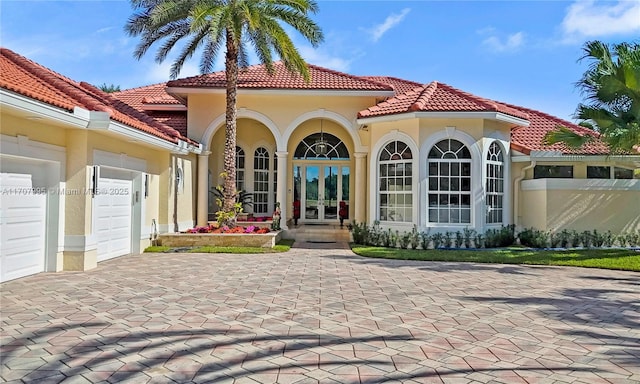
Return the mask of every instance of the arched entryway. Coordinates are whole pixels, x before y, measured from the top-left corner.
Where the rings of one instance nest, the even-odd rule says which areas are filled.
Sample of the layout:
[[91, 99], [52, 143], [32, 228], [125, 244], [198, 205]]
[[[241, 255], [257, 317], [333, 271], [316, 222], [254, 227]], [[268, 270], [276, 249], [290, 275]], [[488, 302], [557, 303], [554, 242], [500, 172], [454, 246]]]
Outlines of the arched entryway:
[[293, 193], [294, 205], [300, 212], [294, 212], [302, 223], [325, 223], [338, 222], [340, 218], [349, 219], [349, 211], [352, 165], [347, 145], [335, 135], [321, 131], [317, 133], [312, 133], [303, 138], [296, 147], [293, 156]]

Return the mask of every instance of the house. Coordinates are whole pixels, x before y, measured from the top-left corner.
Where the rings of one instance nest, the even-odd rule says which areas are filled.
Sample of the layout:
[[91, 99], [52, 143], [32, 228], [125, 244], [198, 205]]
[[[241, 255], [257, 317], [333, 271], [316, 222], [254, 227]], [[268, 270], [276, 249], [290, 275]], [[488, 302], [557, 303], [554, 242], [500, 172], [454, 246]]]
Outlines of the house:
[[[237, 188], [253, 193], [252, 215], [270, 217], [277, 201], [281, 206], [284, 227], [291, 237], [300, 226], [338, 223], [341, 203], [349, 221], [376, 223], [397, 230], [455, 231], [470, 227], [480, 232], [508, 224], [545, 230], [576, 229], [623, 231], [640, 229], [640, 180], [633, 178], [633, 170], [640, 167], [640, 156], [608, 156], [606, 144], [596, 140], [578, 152], [559, 145], [543, 146], [543, 134], [561, 124], [584, 134], [594, 134], [582, 127], [535, 110], [482, 98], [437, 81], [425, 84], [384, 76], [356, 76], [310, 65], [311, 80], [308, 84], [277, 63], [272, 77], [261, 64], [241, 70], [238, 87], [237, 164]], [[3, 48], [0, 90], [2, 97], [2, 271], [5, 280], [22, 274], [11, 272], [28, 253], [39, 264], [28, 271], [90, 268], [109, 257], [141, 251], [155, 231], [170, 232], [207, 224], [217, 209], [211, 190], [222, 181], [225, 114], [225, 73], [218, 72], [107, 94], [87, 84], [68, 79]], [[38, 226], [10, 220], [9, 210], [26, 217], [36, 210], [48, 233], [34, 231], [29, 237], [47, 239], [36, 251], [22, 234], [11, 239], [13, 233]], [[18, 192], [33, 189], [27, 198], [8, 198], [15, 183]], [[94, 192], [102, 188], [128, 196], [129, 206], [118, 194]]]
[[172, 231], [192, 224], [195, 217], [193, 195], [197, 156], [201, 151], [201, 145], [158, 119], [154, 119], [87, 83], [79, 83], [62, 76], [3, 47], [0, 51], [0, 247], [0, 282], [44, 271], [85, 270], [96, 267], [97, 263], [120, 255], [141, 252], [155, 231]]

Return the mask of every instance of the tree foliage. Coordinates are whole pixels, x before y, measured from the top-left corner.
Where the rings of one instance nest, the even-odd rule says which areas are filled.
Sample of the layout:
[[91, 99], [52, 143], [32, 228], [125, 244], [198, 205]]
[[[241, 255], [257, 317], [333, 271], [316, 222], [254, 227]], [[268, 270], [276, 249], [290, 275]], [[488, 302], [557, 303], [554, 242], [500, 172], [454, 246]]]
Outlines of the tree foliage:
[[[583, 55], [580, 60], [590, 60], [588, 68], [576, 85], [582, 92], [585, 97], [585, 102], [578, 105], [575, 117], [581, 120], [581, 125], [593, 129], [598, 137], [609, 145], [611, 153], [635, 153], [640, 152], [640, 43], [623, 43], [608, 45], [599, 41], [586, 42], [583, 48]], [[572, 148], [579, 148], [594, 140], [594, 136], [588, 135], [581, 135], [566, 127], [560, 127], [548, 133], [545, 138], [547, 145], [561, 142]]]
[[316, 48], [323, 40], [322, 30], [309, 16], [318, 12], [318, 4], [313, 0], [130, 0], [136, 12], [129, 18], [125, 27], [126, 33], [141, 38], [133, 55], [140, 60], [152, 46], [157, 45], [155, 59], [159, 64], [166, 60], [170, 52], [177, 49], [178, 53], [171, 66], [170, 75], [175, 80], [186, 61], [196, 53], [201, 52], [199, 69], [202, 74], [212, 72], [217, 56], [224, 50], [227, 86], [226, 93], [226, 115], [224, 161], [225, 180], [223, 186], [224, 199], [223, 210], [232, 211], [235, 203], [235, 159], [237, 112], [237, 88], [239, 68], [248, 65], [249, 48], [252, 48], [269, 73], [274, 73], [274, 57], [279, 57], [288, 71], [301, 74], [306, 81], [310, 81], [310, 71], [284, 26], [287, 25], [300, 34]]
[[101, 89], [104, 92], [109, 93], [120, 92], [121, 90], [119, 85], [109, 84], [104, 83], [97, 88]]

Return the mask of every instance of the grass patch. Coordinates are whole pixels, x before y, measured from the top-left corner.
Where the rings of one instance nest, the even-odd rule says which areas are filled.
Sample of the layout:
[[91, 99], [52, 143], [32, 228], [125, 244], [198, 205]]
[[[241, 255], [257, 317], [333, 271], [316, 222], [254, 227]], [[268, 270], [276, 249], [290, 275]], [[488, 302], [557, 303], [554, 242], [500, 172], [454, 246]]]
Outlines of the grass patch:
[[496, 250], [413, 250], [366, 246], [351, 244], [354, 253], [367, 257], [391, 259], [432, 261], [465, 262], [512, 264], [572, 266], [633, 271], [640, 271], [640, 251], [624, 249], [583, 249], [561, 250], [534, 250], [518, 248], [508, 248]]
[[170, 253], [175, 252], [198, 253], [220, 253], [243, 254], [252, 254], [275, 253], [285, 252], [289, 251], [295, 240], [282, 239], [273, 248], [253, 247], [232, 247], [212, 246], [190, 247], [185, 247], [175, 248], [163, 246], [152, 246], [148, 247], [143, 251], [146, 253]]

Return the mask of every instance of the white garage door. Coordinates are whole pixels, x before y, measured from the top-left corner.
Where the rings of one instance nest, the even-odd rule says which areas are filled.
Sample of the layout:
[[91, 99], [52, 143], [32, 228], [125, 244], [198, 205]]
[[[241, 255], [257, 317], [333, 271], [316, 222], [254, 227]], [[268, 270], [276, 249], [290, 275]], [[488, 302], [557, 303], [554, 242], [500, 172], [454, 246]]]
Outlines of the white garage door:
[[131, 215], [132, 205], [132, 181], [128, 180], [104, 178], [100, 178], [98, 182], [98, 189], [100, 193], [95, 196], [96, 222], [97, 252], [97, 262], [131, 253], [131, 229], [132, 219]]
[[0, 173], [0, 281], [7, 281], [44, 271], [45, 251], [46, 205], [46, 193], [35, 193], [32, 189], [32, 178], [31, 174], [11, 173]]

